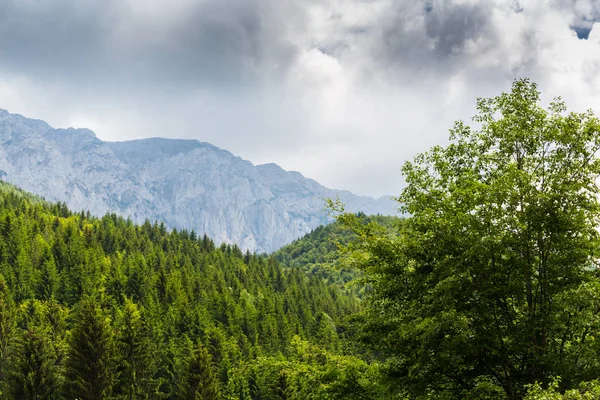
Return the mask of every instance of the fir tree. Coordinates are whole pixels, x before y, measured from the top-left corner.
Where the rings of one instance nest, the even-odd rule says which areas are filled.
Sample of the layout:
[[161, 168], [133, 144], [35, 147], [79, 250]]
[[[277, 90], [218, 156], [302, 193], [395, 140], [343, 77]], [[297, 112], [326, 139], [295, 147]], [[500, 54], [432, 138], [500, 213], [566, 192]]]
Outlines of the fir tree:
[[34, 330], [25, 330], [17, 342], [16, 351], [7, 374], [8, 392], [13, 399], [30, 399], [35, 400], [56, 399], [60, 397], [62, 379], [59, 366], [57, 365], [58, 357], [52, 338], [47, 329], [41, 328]]
[[150, 342], [142, 318], [141, 314], [136, 304], [129, 299], [125, 299], [121, 319], [119, 322], [119, 330], [117, 346], [119, 357], [119, 380], [116, 391], [120, 396], [126, 399], [135, 399], [142, 398], [151, 391], [151, 383], [154, 370], [154, 361], [150, 353]]
[[220, 389], [218, 380], [213, 371], [211, 363], [211, 358], [206, 348], [199, 342], [196, 348], [195, 348], [190, 361], [186, 388], [184, 398], [188, 400], [211, 400], [220, 398]]
[[4, 377], [5, 365], [8, 355], [10, 346], [13, 338], [15, 327], [15, 311], [14, 302], [7, 284], [2, 275], [0, 275], [0, 378]]
[[66, 367], [66, 393], [68, 398], [79, 398], [88, 400], [103, 399], [110, 397], [115, 379], [114, 347], [111, 329], [109, 321], [96, 302], [91, 297], [82, 300], [79, 304], [69, 342], [69, 352]]

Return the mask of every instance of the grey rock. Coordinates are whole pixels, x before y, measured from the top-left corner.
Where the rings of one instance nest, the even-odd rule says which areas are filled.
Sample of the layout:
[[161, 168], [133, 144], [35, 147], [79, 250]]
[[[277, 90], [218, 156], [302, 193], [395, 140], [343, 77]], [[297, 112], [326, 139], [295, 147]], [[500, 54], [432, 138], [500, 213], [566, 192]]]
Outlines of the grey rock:
[[243, 251], [271, 252], [305, 234], [320, 225], [331, 221], [324, 208], [326, 198], [340, 198], [346, 205], [348, 211], [391, 215], [396, 213], [397, 204], [388, 197], [377, 199], [326, 188], [296, 172], [285, 171], [275, 164], [255, 165], [211, 144], [196, 141], [154, 138], [121, 142], [103, 142], [92, 131], [85, 129], [54, 129], [45, 122], [26, 118], [0, 109], [0, 178], [52, 201], [64, 201], [73, 211], [87, 210], [99, 216], [111, 211], [140, 223], [146, 220], [163, 222], [170, 228], [194, 230], [200, 235], [205, 233], [217, 243], [236, 243]]

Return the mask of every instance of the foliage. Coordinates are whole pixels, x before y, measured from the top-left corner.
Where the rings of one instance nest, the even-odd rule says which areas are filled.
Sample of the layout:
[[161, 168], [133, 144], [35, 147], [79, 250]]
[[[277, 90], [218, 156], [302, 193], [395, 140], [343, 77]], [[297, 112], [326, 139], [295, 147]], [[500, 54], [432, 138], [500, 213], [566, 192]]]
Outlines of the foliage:
[[411, 215], [401, 227], [399, 235], [391, 237], [383, 231], [364, 226], [354, 215], [344, 214], [338, 218], [355, 231], [358, 240], [348, 246], [346, 258], [349, 265], [363, 270], [374, 290], [365, 303], [361, 326], [364, 341], [372, 346], [386, 362], [384, 369], [391, 390], [412, 398], [523, 398], [528, 384], [549, 385], [552, 376], [562, 376], [559, 391], [576, 387], [579, 382], [600, 377], [598, 358], [600, 327], [600, 282], [597, 271], [599, 208], [597, 180], [600, 170], [597, 152], [600, 148], [600, 122], [590, 113], [567, 113], [564, 104], [557, 98], [547, 109], [541, 108], [537, 85], [527, 80], [516, 80], [510, 93], [478, 101], [477, 130], [459, 121], [450, 132], [450, 142], [446, 147], [436, 146], [403, 167], [407, 186], [399, 198], [403, 211]]
[[69, 352], [66, 364], [66, 398], [103, 399], [110, 397], [117, 377], [115, 372], [116, 368], [116, 355], [110, 321], [93, 299], [83, 299], [78, 305], [75, 317], [74, 325], [69, 338]]
[[[85, 212], [73, 213], [62, 203], [52, 204], [0, 182], [0, 389], [2, 398], [167, 399], [223, 398], [249, 400], [270, 399], [594, 399], [600, 397], [600, 279], [598, 265], [600, 205], [597, 181], [600, 174], [600, 123], [591, 112], [569, 114], [559, 98], [543, 109], [536, 85], [526, 79], [515, 81], [511, 92], [478, 101], [474, 129], [459, 120], [450, 132], [450, 143], [421, 154], [402, 168], [407, 186], [398, 199], [406, 219], [340, 213], [339, 223], [318, 229], [270, 257], [242, 252], [236, 245], [216, 246], [210, 238], [186, 231], [168, 231], [163, 224], [147, 222], [140, 226], [113, 214], [97, 219]], [[356, 338], [370, 349], [366, 351], [348, 340]], [[346, 289], [358, 276], [362, 285]]]
[[[224, 245], [217, 247], [210, 238], [186, 231], [168, 231], [163, 224], [147, 222], [140, 226], [113, 214], [93, 219], [87, 212], [73, 213], [62, 203], [50, 204], [0, 181], [0, 389], [2, 398], [165, 399], [194, 398], [224, 398], [226, 388], [245, 380], [244, 367], [264, 359], [275, 359], [293, 365], [290, 344], [295, 336], [335, 355], [341, 350], [338, 325], [359, 307], [356, 298], [314, 276], [310, 277], [298, 269], [283, 268], [274, 258], [241, 252], [236, 246]], [[322, 372], [312, 364], [304, 367], [303, 379], [312, 380]], [[304, 384], [305, 392], [309, 396], [319, 388]], [[260, 393], [267, 389], [253, 385]]]
[[559, 389], [560, 383], [560, 379], [554, 379], [546, 390], [538, 383], [534, 384], [530, 386], [527, 394], [524, 400], [594, 400], [600, 398], [600, 382], [596, 380], [589, 382], [584, 382], [580, 383], [578, 388], [569, 390], [563, 393]]
[[[362, 298], [365, 289], [364, 285], [360, 284], [360, 271], [347, 267], [339, 262], [340, 254], [339, 250], [356, 238], [356, 233], [338, 221], [334, 221], [332, 224], [320, 226], [313, 231], [276, 251], [273, 255], [284, 267], [299, 268], [311, 276], [318, 276], [330, 284], [338, 284], [342, 289], [347, 289]], [[396, 232], [402, 220], [398, 217], [388, 216], [368, 216], [359, 212], [356, 216], [365, 224], [372, 222], [384, 227], [391, 233]]]
[[219, 383], [216, 375], [211, 364], [211, 357], [205, 347], [200, 342], [194, 350], [190, 362], [187, 382], [186, 383], [184, 398], [191, 400], [201, 399], [204, 400], [215, 400], [221, 398]]
[[8, 368], [6, 381], [11, 397], [17, 399], [55, 399], [61, 396], [60, 390], [62, 382], [61, 372], [58, 363], [59, 354], [56, 349], [50, 331], [41, 327], [24, 331], [17, 341], [14, 360], [13, 364]]
[[236, 379], [229, 382], [228, 391], [228, 398], [235, 399], [277, 399], [302, 400], [307, 398], [318, 399], [383, 399], [386, 395], [380, 390], [377, 365], [367, 363], [353, 356], [336, 355], [295, 336], [290, 343], [290, 356], [286, 359], [279, 357], [261, 357], [239, 366], [236, 372]]

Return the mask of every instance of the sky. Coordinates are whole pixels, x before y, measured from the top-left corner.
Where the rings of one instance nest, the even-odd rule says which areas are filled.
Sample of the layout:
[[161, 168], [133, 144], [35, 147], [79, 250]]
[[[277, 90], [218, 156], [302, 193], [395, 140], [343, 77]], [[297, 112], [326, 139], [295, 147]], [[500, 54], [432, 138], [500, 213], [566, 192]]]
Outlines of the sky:
[[150, 137], [187, 138], [212, 143], [256, 164], [273, 162], [311, 178], [328, 187], [376, 197], [399, 194], [403, 186], [401, 164], [434, 145], [447, 143], [448, 130], [457, 119], [469, 121], [475, 113], [476, 98], [494, 96], [509, 90], [514, 78], [529, 77], [537, 83], [545, 102], [561, 95], [570, 110], [581, 111], [591, 109], [600, 115], [600, 0], [122, 0], [0, 0], [0, 108], [46, 121], [56, 127], [83, 127], [93, 129], [99, 138], [111, 141]]

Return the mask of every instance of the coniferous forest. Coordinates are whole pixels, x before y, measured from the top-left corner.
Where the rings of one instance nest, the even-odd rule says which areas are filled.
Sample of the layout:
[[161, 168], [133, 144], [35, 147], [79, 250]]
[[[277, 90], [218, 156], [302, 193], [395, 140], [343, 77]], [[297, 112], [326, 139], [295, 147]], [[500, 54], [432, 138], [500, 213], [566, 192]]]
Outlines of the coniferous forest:
[[339, 219], [271, 255], [244, 254], [236, 245], [216, 245], [209, 237], [190, 231], [167, 230], [163, 224], [147, 222], [140, 226], [113, 214], [98, 218], [68, 210], [64, 203], [50, 204], [11, 185], [0, 183], [0, 397], [8, 399], [507, 399], [600, 399], [600, 204], [598, 184], [600, 173], [600, 121], [590, 112], [570, 114], [559, 98], [543, 109], [536, 84], [526, 79], [514, 81], [511, 92], [478, 101], [474, 128], [459, 120], [450, 131], [450, 142], [417, 156], [402, 169], [407, 185], [398, 200], [405, 219], [345, 213], [339, 202], [328, 202]]
[[297, 269], [285, 269], [273, 258], [243, 253], [235, 246], [216, 246], [209, 238], [184, 231], [167, 231], [163, 225], [148, 223], [138, 226], [114, 215], [94, 219], [85, 213], [71, 213], [62, 203], [50, 205], [3, 183], [0, 188], [0, 379], [3, 398], [28, 399], [66, 398], [71, 399], [143, 398], [170, 399], [266, 399], [312, 397], [362, 398], [372, 396], [371, 366], [351, 355], [337, 330], [344, 316], [357, 310], [357, 300], [318, 278], [310, 278]]

